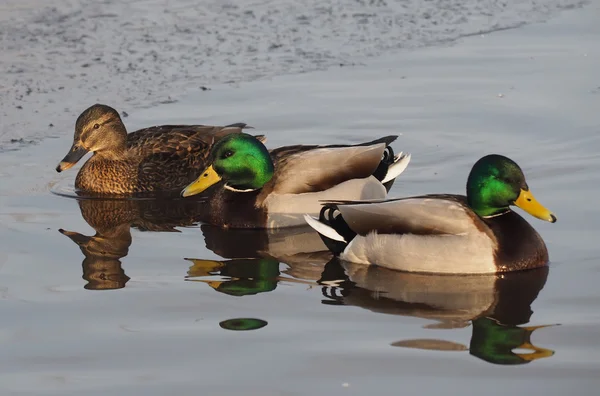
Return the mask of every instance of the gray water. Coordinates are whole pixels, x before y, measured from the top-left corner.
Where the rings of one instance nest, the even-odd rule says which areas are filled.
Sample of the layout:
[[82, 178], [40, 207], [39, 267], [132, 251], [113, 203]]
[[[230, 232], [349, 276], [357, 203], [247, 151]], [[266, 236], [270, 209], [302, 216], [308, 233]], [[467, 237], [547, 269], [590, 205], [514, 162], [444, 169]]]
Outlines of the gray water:
[[[193, 212], [176, 204], [162, 207], [157, 203], [81, 202], [50, 193], [69, 190], [77, 170], [57, 175], [53, 169], [69, 147], [74, 120], [53, 139], [7, 145], [0, 154], [0, 316], [0, 388], [8, 395], [153, 395], [176, 394], [229, 395], [346, 395], [542, 393], [548, 395], [596, 395], [600, 379], [599, 249], [596, 243], [600, 210], [597, 206], [600, 88], [597, 71], [599, 62], [600, 7], [595, 3], [584, 8], [564, 11], [544, 23], [462, 39], [456, 43], [394, 52], [369, 60], [368, 65], [276, 77], [233, 85], [223, 84], [185, 95], [178, 102], [132, 111], [124, 121], [130, 130], [153, 124], [246, 122], [268, 136], [268, 147], [297, 143], [353, 143], [392, 133], [401, 134], [393, 148], [413, 153], [411, 164], [389, 193], [394, 196], [440, 192], [463, 193], [468, 170], [479, 157], [494, 151], [519, 162], [536, 197], [556, 214], [559, 222], [551, 224], [527, 217], [547, 242], [551, 263], [547, 269], [495, 277], [422, 276], [333, 262], [315, 233], [302, 229], [269, 233], [227, 231], [193, 224]], [[537, 359], [516, 347], [534, 345]]]

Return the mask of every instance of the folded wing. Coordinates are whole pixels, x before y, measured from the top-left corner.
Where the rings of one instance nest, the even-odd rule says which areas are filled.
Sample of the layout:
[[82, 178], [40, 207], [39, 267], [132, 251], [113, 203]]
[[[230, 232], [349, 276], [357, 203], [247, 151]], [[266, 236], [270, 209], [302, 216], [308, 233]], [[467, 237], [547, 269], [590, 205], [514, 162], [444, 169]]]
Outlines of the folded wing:
[[372, 231], [382, 234], [453, 235], [457, 235], [486, 230], [487, 226], [468, 208], [464, 197], [451, 195], [432, 195], [428, 196], [373, 202], [338, 203], [337, 208], [350, 228], [359, 235], [365, 235]]
[[370, 176], [374, 173], [382, 159], [383, 154], [386, 147], [386, 143], [379, 143], [369, 146], [325, 147], [313, 146], [309, 149], [304, 148], [292, 153], [289, 148], [276, 149], [271, 152], [276, 168], [276, 175], [270, 183], [273, 192], [279, 194], [296, 194], [323, 191], [351, 179], [365, 178]]

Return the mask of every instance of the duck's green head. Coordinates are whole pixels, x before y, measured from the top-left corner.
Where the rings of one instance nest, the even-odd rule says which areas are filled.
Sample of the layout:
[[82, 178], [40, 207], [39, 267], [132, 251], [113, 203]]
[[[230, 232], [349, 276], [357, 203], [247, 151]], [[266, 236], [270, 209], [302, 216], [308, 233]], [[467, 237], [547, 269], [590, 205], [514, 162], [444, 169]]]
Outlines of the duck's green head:
[[264, 145], [255, 137], [244, 133], [229, 134], [217, 142], [212, 148], [209, 160], [209, 165], [194, 182], [189, 185], [181, 192], [184, 197], [201, 193], [211, 186], [222, 180], [226, 182], [225, 187], [236, 191], [246, 191], [260, 189], [273, 177], [274, 167], [270, 154]]
[[554, 223], [557, 219], [555, 215], [538, 202], [530, 191], [521, 168], [512, 160], [504, 156], [493, 154], [484, 157], [477, 161], [470, 172], [467, 183], [467, 197], [469, 206], [480, 216], [487, 217], [499, 215], [508, 211], [510, 205], [515, 205], [537, 218]]

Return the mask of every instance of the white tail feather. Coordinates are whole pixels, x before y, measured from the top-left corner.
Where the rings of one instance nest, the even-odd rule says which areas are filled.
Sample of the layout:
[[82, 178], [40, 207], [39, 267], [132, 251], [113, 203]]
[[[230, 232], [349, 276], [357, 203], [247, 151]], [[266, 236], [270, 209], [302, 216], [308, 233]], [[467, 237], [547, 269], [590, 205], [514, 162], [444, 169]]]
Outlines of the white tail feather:
[[305, 221], [316, 231], [326, 237], [330, 239], [342, 242], [347, 242], [336, 230], [329, 226], [319, 221], [315, 218], [305, 213], [304, 217]]
[[388, 170], [382, 182], [382, 184], [386, 183], [394, 179], [400, 175], [407, 167], [409, 163], [411, 158], [411, 154], [409, 153], [405, 155], [401, 152], [395, 158], [393, 164], [389, 166]]

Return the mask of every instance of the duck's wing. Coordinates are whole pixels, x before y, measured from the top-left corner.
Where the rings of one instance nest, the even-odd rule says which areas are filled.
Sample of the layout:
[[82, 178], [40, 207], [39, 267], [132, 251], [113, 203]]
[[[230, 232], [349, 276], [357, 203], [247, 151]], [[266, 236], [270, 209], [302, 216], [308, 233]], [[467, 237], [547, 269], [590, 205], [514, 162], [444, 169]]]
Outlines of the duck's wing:
[[490, 232], [488, 226], [467, 206], [466, 197], [458, 195], [425, 195], [425, 196], [379, 201], [363, 202], [357, 201], [351, 202], [347, 201], [329, 202], [328, 205], [334, 205], [341, 214], [343, 219], [354, 232], [363, 236], [373, 231], [384, 234], [398, 234], [439, 235], [443, 234], [454, 235], [466, 234], [474, 232]]
[[287, 194], [296, 194], [323, 191], [351, 179], [365, 178], [373, 174], [380, 164], [385, 149], [397, 136], [388, 136], [374, 141], [355, 145], [333, 145], [327, 146], [307, 145], [285, 146], [270, 151], [275, 167], [275, 174], [273, 178], [264, 188], [268, 193]]

